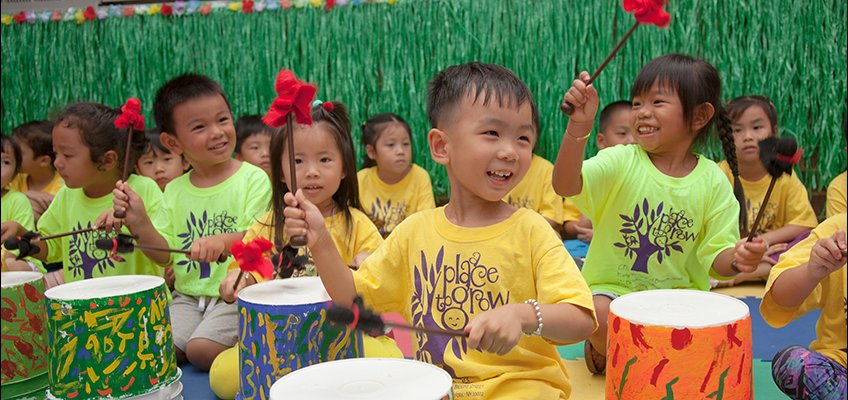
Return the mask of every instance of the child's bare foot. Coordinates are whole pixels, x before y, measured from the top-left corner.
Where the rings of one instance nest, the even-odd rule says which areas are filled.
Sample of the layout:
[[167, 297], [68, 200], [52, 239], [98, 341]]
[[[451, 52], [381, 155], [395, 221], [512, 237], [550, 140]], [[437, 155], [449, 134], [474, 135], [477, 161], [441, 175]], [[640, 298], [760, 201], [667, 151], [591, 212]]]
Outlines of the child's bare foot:
[[606, 357], [600, 353], [592, 346], [590, 341], [586, 340], [584, 343], [584, 359], [588, 369], [592, 374], [605, 374]]

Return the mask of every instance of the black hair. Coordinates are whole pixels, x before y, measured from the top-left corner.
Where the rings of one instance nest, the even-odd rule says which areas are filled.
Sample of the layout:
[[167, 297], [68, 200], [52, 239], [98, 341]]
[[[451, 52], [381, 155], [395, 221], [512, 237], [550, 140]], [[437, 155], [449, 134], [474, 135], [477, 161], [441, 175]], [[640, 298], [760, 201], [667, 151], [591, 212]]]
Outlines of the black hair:
[[[364, 147], [370, 145], [376, 148], [376, 143], [383, 132], [392, 123], [396, 123], [402, 125], [405, 129], [412, 143], [411, 130], [408, 124], [403, 118], [396, 114], [392, 113], [381, 113], [372, 117], [362, 124], [362, 129], [361, 142]], [[376, 166], [376, 161], [369, 157], [367, 153], [364, 153], [361, 168], [368, 168]]]
[[[96, 164], [102, 163], [102, 158], [105, 153], [111, 150], [116, 152], [117, 156], [116, 165], [119, 170], [123, 168], [128, 136], [127, 129], [120, 129], [115, 126], [115, 120], [122, 113], [118, 107], [114, 109], [99, 103], [87, 102], [81, 102], [70, 105], [63, 110], [54, 125], [77, 130], [83, 142], [89, 149], [91, 161]], [[144, 150], [147, 139], [143, 131], [133, 129], [131, 149], [130, 150], [129, 165], [133, 167]]]
[[501, 107], [513, 107], [518, 108], [528, 101], [531, 107], [534, 128], [538, 135], [540, 127], [537, 106], [529, 89], [513, 72], [501, 66], [476, 62], [471, 62], [449, 67], [439, 73], [429, 82], [428, 87], [427, 117], [432, 128], [438, 128], [455, 110], [458, 103], [467, 95], [472, 95], [475, 103], [482, 97], [482, 104], [487, 106], [493, 97]]
[[187, 73], [172, 79], [159, 88], [155, 97], [153, 108], [154, 117], [156, 124], [162, 131], [170, 134], [176, 136], [175, 128], [173, 118], [173, 111], [175, 107], [188, 101], [203, 97], [219, 95], [223, 98], [229, 109], [230, 104], [225, 93], [222, 88], [217, 82], [210, 78], [205, 76], [193, 73]]
[[55, 160], [55, 155], [52, 144], [52, 135], [53, 123], [46, 120], [33, 120], [25, 123], [14, 128], [12, 134], [18, 141], [24, 143], [32, 149], [34, 157], [49, 156], [51, 161]]
[[22, 157], [21, 152], [19, 145], [15, 139], [5, 134], [0, 134], [2, 138], [0, 142], [0, 148], [2, 149], [2, 153], [6, 151], [7, 146], [11, 148], [13, 158], [15, 163], [12, 178], [19, 172], [22, 161]]
[[[313, 122], [313, 126], [320, 124], [326, 127], [333, 136], [342, 156], [342, 169], [345, 176], [341, 181], [339, 187], [332, 197], [335, 204], [343, 214], [347, 231], [352, 232], [352, 215], [349, 208], [361, 209], [359, 195], [355, 156], [352, 140], [350, 133], [351, 126], [346, 107], [341, 102], [332, 101], [333, 111], [328, 111], [321, 105], [314, 105], [311, 110]], [[284, 168], [289, 168], [288, 163], [283, 166], [283, 155], [287, 150], [287, 127], [283, 127], [272, 134], [270, 146], [271, 150], [270, 155], [272, 194], [270, 203], [272, 215], [273, 233], [276, 247], [282, 247], [279, 242], [284, 235], [284, 216], [283, 212], [286, 206], [282, 196], [290, 190], [284, 180]]]
[[260, 115], [246, 115], [239, 118], [238, 119], [235, 126], [237, 138], [237, 141], [234, 152], [239, 154], [242, 145], [245, 140], [250, 137], [257, 134], [265, 134], [272, 135], [273, 129], [264, 123]]
[[161, 143], [161, 129], [156, 127], [146, 131], [145, 134], [147, 141], [143, 150], [141, 154], [146, 154], [150, 152], [160, 153], [165, 154], [171, 154], [171, 151]]
[[740, 232], [745, 236], [747, 223], [747, 211], [745, 204], [744, 191], [740, 181], [734, 141], [729, 117], [721, 103], [721, 79], [715, 67], [703, 60], [680, 54], [666, 54], [652, 60], [641, 69], [631, 88], [631, 99], [649, 91], [655, 83], [672, 90], [676, 93], [682, 105], [684, 121], [690, 123], [697, 106], [707, 103], [711, 104], [715, 111], [713, 118], [696, 133], [693, 144], [702, 144], [706, 139], [712, 126], [715, 125], [727, 161], [733, 176], [733, 192], [740, 206], [739, 224]]
[[599, 119], [599, 127], [598, 131], [606, 133], [606, 130], [609, 123], [609, 119], [616, 113], [623, 110], [628, 110], [628, 111], [632, 109], [632, 102], [624, 100], [620, 100], [611, 103], [604, 107], [600, 114]]
[[753, 106], [758, 106], [763, 110], [770, 122], [772, 129], [772, 134], [777, 134], [778, 119], [776, 109], [770, 99], [764, 96], [756, 95], [752, 95], [750, 96], [742, 96], [735, 98], [727, 103], [726, 110], [731, 122], [737, 121], [747, 109]]

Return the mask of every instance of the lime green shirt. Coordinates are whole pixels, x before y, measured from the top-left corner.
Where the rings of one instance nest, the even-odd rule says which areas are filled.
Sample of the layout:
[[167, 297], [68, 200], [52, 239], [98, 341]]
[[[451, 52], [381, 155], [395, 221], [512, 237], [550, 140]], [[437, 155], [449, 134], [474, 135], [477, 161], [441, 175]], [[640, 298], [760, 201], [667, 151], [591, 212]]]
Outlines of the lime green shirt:
[[31, 204], [25, 194], [14, 189], [10, 189], [2, 197], [0, 201], [0, 221], [4, 222], [11, 221], [17, 222], [27, 230], [34, 230], [34, 217]]
[[[164, 192], [162, 209], [158, 216], [160, 220], [155, 224], [162, 227], [159, 231], [168, 242], [170, 247], [188, 250], [196, 239], [226, 233], [245, 231], [267, 211], [271, 194], [270, 180], [263, 170], [244, 161], [238, 171], [219, 184], [208, 188], [198, 188], [190, 182], [190, 172], [176, 178], [167, 185]], [[186, 255], [172, 252], [171, 263], [174, 267], [176, 292], [192, 296], [218, 296], [220, 284], [226, 276], [227, 268], [232, 261], [232, 257], [223, 262], [199, 262], [188, 259]]]
[[570, 198], [594, 224], [594, 235], [582, 272], [593, 292], [605, 291], [620, 295], [632, 292], [653, 289], [683, 288], [709, 290], [709, 277], [713, 261], [721, 251], [734, 247], [739, 238], [738, 225], [739, 205], [732, 193], [731, 184], [713, 161], [699, 155], [694, 169], [685, 177], [676, 178], [665, 175], [654, 166], [646, 152], [638, 145], [608, 147], [584, 163], [582, 170], [583, 189], [581, 193]]

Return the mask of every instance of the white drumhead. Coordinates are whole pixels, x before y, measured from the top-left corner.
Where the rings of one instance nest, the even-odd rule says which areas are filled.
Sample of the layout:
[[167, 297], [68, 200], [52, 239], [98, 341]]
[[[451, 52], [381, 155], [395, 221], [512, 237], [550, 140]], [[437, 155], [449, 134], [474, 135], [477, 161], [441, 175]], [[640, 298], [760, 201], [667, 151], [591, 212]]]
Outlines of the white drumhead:
[[748, 307], [744, 302], [732, 297], [707, 291], [663, 289], [665, 290], [653, 290], [631, 293], [620, 297], [612, 301], [609, 308], [611, 312], [633, 323], [649, 326], [660, 326], [676, 328], [700, 328], [726, 325], [744, 318], [750, 313]]
[[56, 300], [76, 300], [104, 298], [141, 292], [164, 285], [164, 278], [147, 275], [122, 275], [89, 279], [67, 283], [51, 288], [45, 292], [45, 297]]
[[326, 291], [319, 277], [300, 277], [285, 279], [273, 280], [253, 285], [241, 290], [238, 295], [239, 299], [254, 304], [277, 305], [289, 305], [312, 304], [325, 302], [332, 300]]
[[42, 279], [43, 275], [39, 272], [25, 271], [11, 271], [9, 272], [4, 272], [0, 273], [0, 287], [5, 288], [21, 285], [24, 283], [31, 282], [37, 280]]
[[450, 375], [438, 367], [417, 361], [393, 358], [355, 358], [321, 363], [291, 372], [278, 380], [272, 387], [270, 393], [270, 399], [336, 400], [347, 399], [392, 400], [396, 399], [415, 400], [438, 400], [450, 393], [452, 382]]

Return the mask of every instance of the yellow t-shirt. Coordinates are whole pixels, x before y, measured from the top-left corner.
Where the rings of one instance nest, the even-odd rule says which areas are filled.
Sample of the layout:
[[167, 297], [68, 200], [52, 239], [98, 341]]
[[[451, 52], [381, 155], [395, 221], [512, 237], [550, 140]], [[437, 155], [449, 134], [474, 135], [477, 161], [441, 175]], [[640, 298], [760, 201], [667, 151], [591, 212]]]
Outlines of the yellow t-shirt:
[[566, 198], [562, 198], [563, 204], [563, 222], [574, 221], [579, 221], [582, 215], [576, 205], [570, 200]]
[[846, 282], [848, 275], [845, 265], [822, 280], [802, 304], [794, 308], [784, 307], [776, 304], [772, 296], [771, 288], [776, 279], [785, 271], [799, 266], [808, 262], [812, 248], [819, 239], [831, 237], [838, 230], [846, 231], [846, 214], [843, 212], [827, 219], [814, 229], [808, 237], [794, 246], [781, 256], [779, 263], [773, 267], [770, 273], [760, 310], [764, 320], [773, 327], [780, 328], [817, 307], [822, 310], [816, 326], [817, 338], [810, 344], [809, 348], [821, 353], [846, 367], [846, 348], [848, 344], [846, 338], [846, 313], [845, 309], [847, 289]]
[[[521, 208], [504, 221], [486, 227], [468, 228], [455, 225], [446, 218], [444, 207], [419, 212], [406, 219], [362, 265], [353, 275], [357, 292], [362, 296], [365, 304], [379, 312], [398, 312], [414, 326], [461, 330], [475, 317], [493, 308], [534, 298], [541, 304], [571, 303], [595, 315], [591, 295], [574, 262], [548, 223], [535, 212]], [[414, 333], [412, 339], [416, 359], [444, 368], [453, 378], [456, 398], [560, 399], [570, 396], [571, 386], [563, 362], [553, 344], [538, 336], [522, 336], [517, 346], [504, 356], [468, 349], [464, 338]]]
[[507, 195], [503, 200], [516, 207], [522, 207], [534, 210], [546, 218], [559, 224], [563, 222], [561, 197], [553, 190], [552, 181], [553, 164], [538, 155], [534, 155], [527, 173], [522, 179]]
[[828, 187], [826, 197], [826, 217], [828, 218], [837, 214], [846, 212], [846, 193], [848, 193], [848, 172], [843, 172], [833, 179], [833, 180]]
[[[338, 212], [331, 216], [325, 218], [325, 225], [330, 233], [332, 239], [342, 258], [347, 265], [352, 265], [354, 257], [359, 253], [364, 252], [373, 253], [383, 242], [383, 238], [368, 217], [361, 210], [350, 208], [352, 218], [350, 231], [348, 231], [343, 212]], [[248, 229], [243, 240], [246, 243], [258, 237], [262, 237], [274, 243], [272, 212], [268, 212]], [[315, 276], [315, 271], [313, 257], [308, 248], [299, 249], [299, 255], [303, 255], [305, 250], [307, 259], [303, 269], [299, 271], [294, 271], [291, 277], [308, 276]], [[229, 270], [238, 269], [238, 264], [234, 261], [229, 265]], [[253, 274], [257, 282], [264, 281], [258, 274]], [[276, 248], [272, 251], [272, 257], [278, 253], [280, 249]], [[289, 240], [284, 237], [280, 244], [285, 245]]]
[[[777, 180], [759, 226], [758, 231], [762, 233], [769, 232], [790, 225], [812, 228], [816, 226], [818, 222], [814, 211], [808, 198], [807, 191], [795, 173], [788, 175], [784, 174]], [[740, 181], [745, 192], [745, 204], [747, 208], [748, 222], [748, 228], [752, 227], [771, 181], [771, 176], [767, 175], [758, 181], [748, 181], [740, 177]], [[721, 161], [718, 165], [732, 184], [732, 176], [729, 166], [726, 161]]]
[[[53, 178], [49, 184], [44, 188], [41, 191], [55, 196], [60, 189], [64, 186], [64, 181], [56, 171]], [[27, 181], [28, 175], [21, 173], [16, 176], [9, 184], [9, 187], [22, 192], [26, 192], [28, 189], [28, 185]]]
[[362, 208], [378, 229], [381, 235], [386, 236], [403, 220], [417, 211], [434, 208], [435, 204], [430, 177], [427, 171], [413, 163], [411, 169], [403, 179], [394, 185], [387, 184], [379, 178], [376, 167], [362, 169], [357, 174], [360, 201]]

